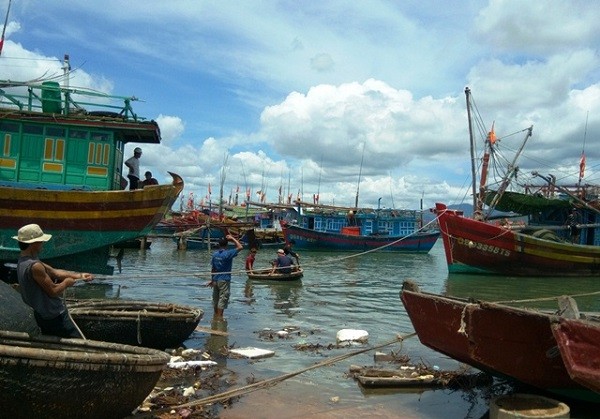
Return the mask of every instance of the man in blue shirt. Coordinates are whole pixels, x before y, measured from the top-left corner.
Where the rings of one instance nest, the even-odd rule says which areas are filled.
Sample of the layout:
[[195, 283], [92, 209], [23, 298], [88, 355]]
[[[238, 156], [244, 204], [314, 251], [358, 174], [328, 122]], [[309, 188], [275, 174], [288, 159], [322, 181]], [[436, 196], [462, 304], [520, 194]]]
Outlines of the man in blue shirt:
[[[237, 239], [228, 234], [226, 237], [219, 240], [219, 249], [213, 253], [211, 263], [211, 281], [206, 285], [213, 288], [213, 295], [214, 319], [218, 319], [223, 318], [224, 309], [227, 308], [230, 295], [230, 287], [232, 266], [233, 258], [238, 255], [243, 246]], [[229, 239], [237, 246], [233, 249], [227, 249]]]

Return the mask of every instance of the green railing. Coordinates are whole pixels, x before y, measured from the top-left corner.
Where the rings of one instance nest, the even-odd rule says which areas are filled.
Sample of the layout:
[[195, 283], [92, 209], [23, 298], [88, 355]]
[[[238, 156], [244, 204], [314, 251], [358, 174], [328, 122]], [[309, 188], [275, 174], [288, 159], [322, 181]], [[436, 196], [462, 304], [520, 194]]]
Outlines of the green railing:
[[[137, 116], [130, 103], [139, 99], [135, 97], [128, 97], [116, 96], [85, 89], [61, 87], [57, 82], [45, 82], [33, 84], [25, 83], [17, 83], [9, 81], [0, 81], [0, 97], [3, 106], [7, 105], [16, 107], [20, 110], [33, 112], [37, 111], [47, 113], [66, 115], [92, 115], [121, 118], [127, 120], [139, 121], [145, 119]], [[14, 94], [6, 90], [15, 90]]]

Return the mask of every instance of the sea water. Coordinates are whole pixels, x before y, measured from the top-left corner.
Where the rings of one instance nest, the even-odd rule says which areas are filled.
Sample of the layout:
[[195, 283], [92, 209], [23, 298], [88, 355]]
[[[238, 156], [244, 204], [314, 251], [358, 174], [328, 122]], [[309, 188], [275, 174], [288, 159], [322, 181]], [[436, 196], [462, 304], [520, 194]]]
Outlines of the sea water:
[[[429, 254], [409, 254], [378, 252], [363, 254], [299, 251], [304, 273], [302, 280], [291, 282], [251, 281], [242, 270], [248, 249], [243, 249], [234, 261], [230, 305], [225, 311], [227, 337], [196, 332], [184, 343], [187, 348], [255, 347], [274, 351], [274, 356], [258, 360], [219, 358], [219, 367], [236, 373], [239, 388], [249, 381], [258, 381], [300, 371], [331, 358], [360, 349], [390, 342], [400, 335], [410, 337], [377, 350], [381, 352], [408, 356], [413, 363], [444, 370], [459, 370], [459, 363], [421, 345], [417, 337], [410, 335], [415, 331], [399, 297], [403, 281], [410, 279], [429, 292], [498, 301], [534, 298], [595, 291], [596, 279], [569, 279], [519, 278], [448, 275], [442, 244], [439, 240]], [[505, 389], [502, 385], [490, 388], [461, 390], [417, 388], [399, 389], [365, 389], [348, 374], [351, 365], [391, 368], [396, 366], [374, 363], [374, 351], [370, 351], [334, 364], [308, 370], [267, 389], [261, 389], [238, 399], [227, 409], [221, 412], [222, 417], [276, 417], [280, 418], [365, 416], [423, 418], [480, 418], [488, 412], [489, 397]], [[171, 239], [153, 238], [151, 248], [146, 250], [127, 249], [122, 260], [122, 272], [78, 286], [79, 295], [89, 292], [90, 296], [115, 297], [190, 305], [201, 308], [206, 312], [199, 325], [210, 329], [212, 316], [211, 289], [204, 286], [209, 279], [211, 253], [206, 250], [179, 250]], [[341, 348], [336, 345], [336, 334], [342, 328], [368, 331], [368, 342]], [[268, 267], [276, 255], [276, 248], [262, 248], [257, 254], [255, 268]], [[588, 299], [583, 311], [598, 304], [598, 297]], [[293, 331], [284, 338], [279, 338], [276, 333], [284, 329]]]

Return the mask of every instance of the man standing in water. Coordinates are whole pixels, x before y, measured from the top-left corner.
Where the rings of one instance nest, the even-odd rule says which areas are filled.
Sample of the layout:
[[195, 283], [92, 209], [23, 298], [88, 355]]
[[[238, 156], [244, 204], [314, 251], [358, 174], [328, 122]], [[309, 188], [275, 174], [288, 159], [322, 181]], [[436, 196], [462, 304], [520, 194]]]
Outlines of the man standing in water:
[[17, 267], [17, 273], [20, 290], [23, 301], [33, 308], [35, 319], [43, 334], [64, 337], [83, 338], [70, 317], [61, 295], [65, 289], [75, 284], [78, 279], [89, 281], [94, 277], [88, 273], [78, 273], [60, 269], [55, 269], [49, 265], [40, 261], [38, 256], [42, 249], [44, 243], [51, 239], [52, 235], [43, 233], [42, 229], [36, 224], [31, 224], [21, 227], [18, 231], [18, 235], [12, 237], [19, 242], [20, 254]]
[[[227, 235], [226, 237], [219, 240], [219, 249], [213, 253], [211, 263], [211, 281], [206, 284], [213, 288], [213, 295], [214, 319], [222, 319], [224, 311], [228, 306], [230, 294], [230, 287], [232, 266], [233, 258], [237, 256], [244, 246], [232, 235]], [[227, 248], [229, 239], [237, 246], [233, 249]]]

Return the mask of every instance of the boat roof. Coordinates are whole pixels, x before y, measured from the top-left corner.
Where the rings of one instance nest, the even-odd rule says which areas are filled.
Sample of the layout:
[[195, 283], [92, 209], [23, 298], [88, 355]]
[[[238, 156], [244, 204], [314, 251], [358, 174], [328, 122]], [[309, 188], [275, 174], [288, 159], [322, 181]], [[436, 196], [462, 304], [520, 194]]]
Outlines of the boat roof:
[[118, 133], [124, 143], [132, 142], [141, 143], [160, 143], [161, 137], [159, 126], [155, 121], [140, 117], [133, 110], [131, 103], [140, 100], [134, 96], [128, 97], [110, 95], [90, 90], [61, 87], [58, 83], [54, 82], [31, 83], [6, 81], [0, 80], [0, 120], [13, 120], [21, 122], [41, 123], [57, 125], [66, 125], [76, 127], [103, 129]]

